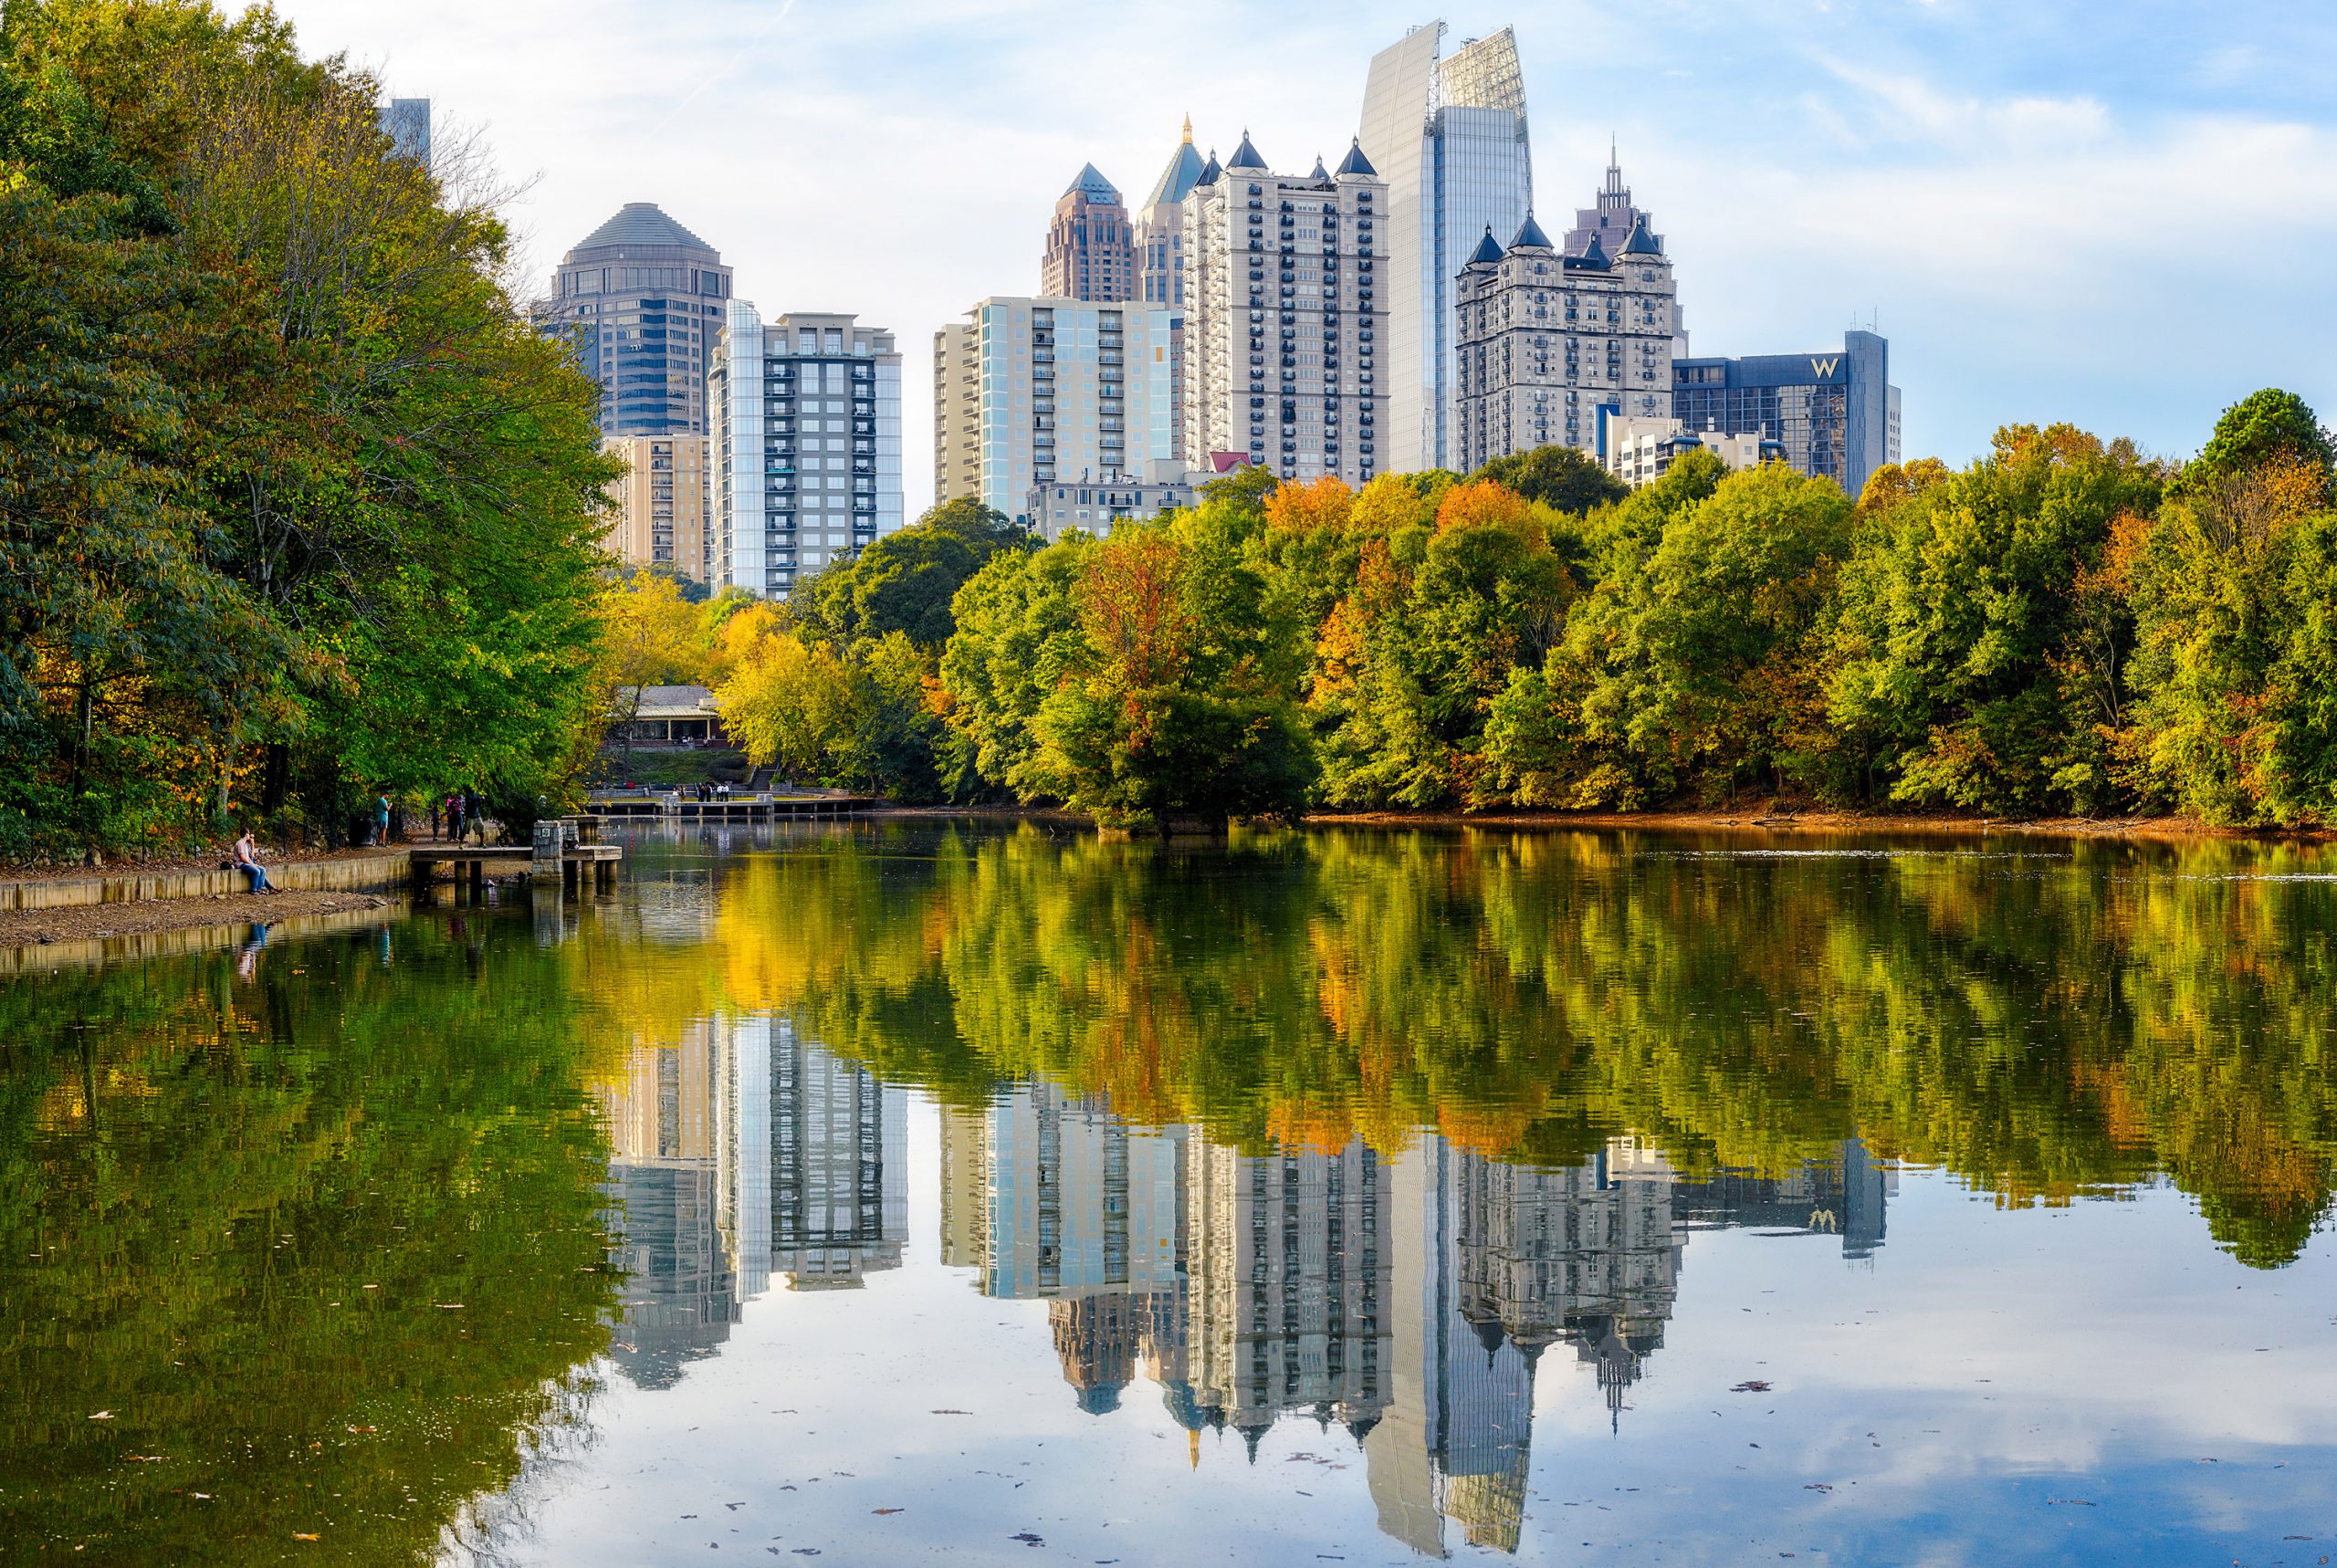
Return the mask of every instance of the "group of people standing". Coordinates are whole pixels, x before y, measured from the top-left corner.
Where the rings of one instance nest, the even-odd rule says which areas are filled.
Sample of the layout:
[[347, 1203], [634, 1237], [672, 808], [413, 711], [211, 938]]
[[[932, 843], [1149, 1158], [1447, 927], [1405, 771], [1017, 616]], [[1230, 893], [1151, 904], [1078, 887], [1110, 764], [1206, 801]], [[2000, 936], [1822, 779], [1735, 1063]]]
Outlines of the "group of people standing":
[[474, 831], [482, 845], [487, 841], [486, 800], [474, 789], [464, 786], [449, 792], [443, 801], [434, 799], [431, 809], [433, 835], [462, 843]]
[[718, 783], [702, 782], [696, 786], [697, 799], [701, 803], [715, 801], [728, 801], [731, 798], [731, 785], [726, 781]]

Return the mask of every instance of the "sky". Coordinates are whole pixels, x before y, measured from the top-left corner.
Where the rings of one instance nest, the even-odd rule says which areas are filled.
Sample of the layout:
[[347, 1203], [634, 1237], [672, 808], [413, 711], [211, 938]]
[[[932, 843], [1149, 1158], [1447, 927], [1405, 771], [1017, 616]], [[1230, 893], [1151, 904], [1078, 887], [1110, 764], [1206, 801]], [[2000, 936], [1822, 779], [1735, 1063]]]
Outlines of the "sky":
[[[1873, 324], [1890, 340], [1892, 380], [1904, 390], [1906, 455], [1969, 460], [2004, 423], [2067, 420], [2168, 455], [2196, 451], [2220, 411], [2258, 386], [2281, 385], [2337, 413], [2337, 8], [2317, 0], [1478, 0], [1445, 14], [1447, 47], [1513, 25], [1524, 62], [1539, 212], [1560, 216], [1592, 199], [1614, 138], [1627, 180], [1668, 244], [1695, 353], [1734, 355], [1837, 349], [1847, 327]], [[904, 359], [904, 468], [911, 517], [931, 500], [931, 334], [985, 295], [1033, 292], [1052, 204], [1089, 160], [1139, 203], [1174, 152], [1188, 112], [1201, 149], [1228, 152], [1246, 129], [1275, 169], [1302, 171], [1353, 137], [1369, 57], [1436, 14], [1383, 1], [1088, 0], [278, 0], [309, 53], [343, 53], [398, 95], [432, 97], [437, 123], [481, 134], [503, 175], [525, 188], [507, 210], [533, 275], [628, 200], [652, 200], [721, 251], [741, 297], [765, 311], [843, 310], [896, 332]]]

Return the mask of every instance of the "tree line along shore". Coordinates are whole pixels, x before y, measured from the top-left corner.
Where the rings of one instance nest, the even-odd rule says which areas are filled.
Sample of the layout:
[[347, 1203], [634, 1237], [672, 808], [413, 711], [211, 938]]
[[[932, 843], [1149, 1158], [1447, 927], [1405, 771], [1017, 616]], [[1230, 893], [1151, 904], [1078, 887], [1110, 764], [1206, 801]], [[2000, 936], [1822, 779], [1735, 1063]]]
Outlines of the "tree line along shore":
[[1131, 830], [1306, 812], [1813, 809], [2026, 818], [2163, 817], [2251, 829], [2317, 828], [2337, 810], [2337, 538], [2330, 435], [2297, 397], [2269, 389], [2235, 404], [2181, 463], [2064, 425], [2010, 425], [1961, 470], [1927, 459], [1883, 468], [1858, 497], [1777, 465], [1734, 475], [1694, 454], [1632, 494], [1577, 452], [1544, 447], [1475, 472], [1384, 476], [1360, 489], [1238, 470], [1185, 512], [1046, 544], [970, 500], [953, 501], [772, 602], [618, 570], [599, 545], [613, 465], [599, 450], [593, 385], [520, 309], [498, 190], [477, 146], [443, 148], [428, 170], [397, 156], [377, 124], [378, 84], [341, 59], [309, 60], [266, 10], [231, 21], [194, 0], [23, 0], [0, 25], [0, 860], [180, 852], [255, 824], [274, 840], [338, 843], [378, 791], [413, 805], [467, 784], [508, 824], [579, 798], [620, 689], [669, 680], [714, 686], [729, 734], [760, 763], [909, 802], [1044, 804]]

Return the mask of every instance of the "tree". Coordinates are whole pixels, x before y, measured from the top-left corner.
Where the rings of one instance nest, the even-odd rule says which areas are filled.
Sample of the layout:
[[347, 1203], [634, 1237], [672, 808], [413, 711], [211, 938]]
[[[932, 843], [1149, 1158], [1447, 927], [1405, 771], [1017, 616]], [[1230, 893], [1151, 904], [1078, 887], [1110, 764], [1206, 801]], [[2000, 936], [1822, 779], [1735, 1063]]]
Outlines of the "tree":
[[1829, 638], [1829, 713], [1860, 776], [1898, 800], [1999, 812], [2108, 809], [2116, 800], [2108, 740], [2092, 724], [2100, 702], [2067, 675], [2089, 639], [2098, 636], [2071, 589], [2100, 564], [2118, 518], [2155, 514], [2162, 480], [2127, 442], [2106, 444], [2070, 426], [2010, 426], [1997, 434], [1992, 454], [1961, 473], [1914, 490], [1864, 519], [1856, 552], [1842, 570], [1839, 606]]
[[1529, 500], [1539, 502], [1560, 513], [1582, 516], [1625, 498], [1629, 488], [1588, 453], [1571, 446], [1551, 444], [1492, 459], [1468, 477], [1472, 481], [1494, 483]]
[[1851, 508], [1835, 486], [1774, 465], [1724, 478], [1709, 496], [1672, 511], [1638, 570], [1609, 577], [1570, 618], [1565, 642], [1540, 668], [1521, 667], [1495, 703], [1486, 733], [1489, 797], [1540, 806], [1660, 803], [1692, 785], [1711, 798], [1732, 794], [1746, 774], [1776, 786], [1807, 779], [1831, 743], [1824, 724], [1824, 667], [1818, 643], [1837, 564], [1850, 553]]

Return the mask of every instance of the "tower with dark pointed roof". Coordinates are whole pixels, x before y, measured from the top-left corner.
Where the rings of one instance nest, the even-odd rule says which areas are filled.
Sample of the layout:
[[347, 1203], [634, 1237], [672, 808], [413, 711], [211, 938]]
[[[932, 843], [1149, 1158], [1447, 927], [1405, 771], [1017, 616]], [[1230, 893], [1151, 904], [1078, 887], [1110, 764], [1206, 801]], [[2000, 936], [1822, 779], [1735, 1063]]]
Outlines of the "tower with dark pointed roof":
[[534, 313], [540, 329], [571, 341], [582, 368], [603, 388], [599, 418], [604, 436], [707, 434], [710, 429], [705, 390], [707, 354], [718, 334], [733, 277], [714, 247], [649, 201], [628, 203], [563, 256], [554, 273], [551, 297], [539, 303]]
[[1399, 465], [1382, 454], [1386, 402], [1381, 376], [1388, 274], [1398, 263], [1388, 248], [1386, 189], [1354, 146], [1335, 173], [1318, 158], [1306, 174], [1273, 173], [1246, 131], [1224, 167], [1207, 162], [1184, 202], [1181, 302], [1185, 308], [1181, 382], [1185, 456], [1194, 466], [1248, 463], [1303, 480], [1331, 474], [1356, 485]]
[[1672, 266], [1645, 215], [1630, 206], [1618, 170], [1610, 166], [1601, 207], [1577, 215], [1596, 219], [1603, 208], [1630, 214], [1629, 225], [1577, 225], [1560, 247], [1528, 210], [1505, 246], [1488, 233], [1455, 277], [1452, 338], [1457, 349], [1451, 466], [1465, 472], [1498, 456], [1559, 444], [1609, 457], [1609, 434], [1616, 421], [1661, 421], [1671, 417], [1678, 311]]
[[1135, 298], [1137, 282], [1134, 229], [1119, 191], [1091, 162], [1084, 164], [1056, 203], [1043, 254], [1039, 292], [1043, 295], [1107, 304]]

